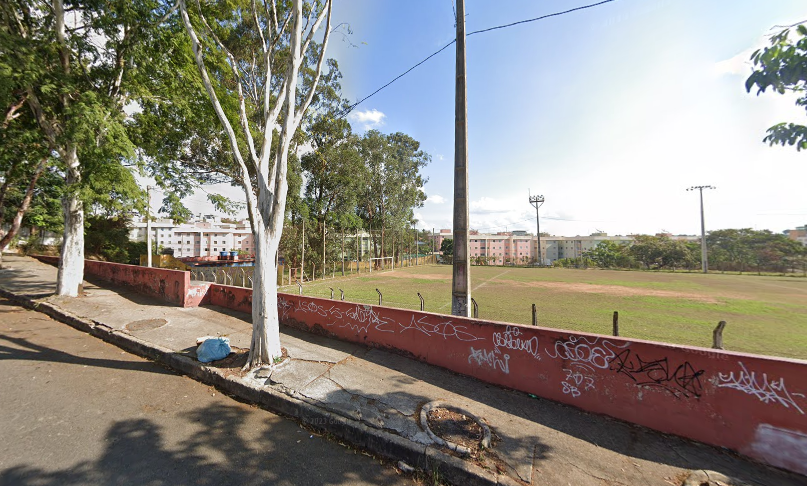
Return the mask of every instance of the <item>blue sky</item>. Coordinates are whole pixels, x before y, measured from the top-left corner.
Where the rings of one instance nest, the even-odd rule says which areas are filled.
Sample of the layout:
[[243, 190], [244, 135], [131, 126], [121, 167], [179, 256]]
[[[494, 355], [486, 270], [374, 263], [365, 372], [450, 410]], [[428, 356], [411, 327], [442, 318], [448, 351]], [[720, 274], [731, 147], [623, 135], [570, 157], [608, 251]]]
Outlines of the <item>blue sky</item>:
[[[807, 6], [797, 0], [618, 0], [595, 8], [469, 37], [467, 43], [470, 201], [472, 228], [490, 232], [518, 229], [535, 230], [535, 212], [528, 202], [528, 190], [545, 196], [540, 229], [558, 235], [588, 234], [598, 229], [613, 234], [669, 232], [694, 235], [700, 231], [698, 196], [684, 189], [692, 185], [711, 184], [718, 188], [705, 194], [707, 229], [746, 227], [779, 231], [807, 223], [807, 154], [761, 143], [767, 127], [781, 121], [806, 122], [804, 110], [794, 106], [792, 97], [768, 94], [759, 97], [745, 92], [744, 83], [750, 70], [747, 60], [754, 48], [764, 45], [772, 26], [807, 20]], [[335, 0], [334, 23], [348, 22], [353, 33], [345, 39], [335, 34], [329, 47], [329, 57], [336, 58], [343, 74], [343, 95], [353, 102], [365, 96], [455, 38], [452, 0]], [[451, 228], [453, 184], [454, 50], [452, 46], [356, 108], [350, 119], [357, 133], [373, 127], [387, 133], [399, 131], [412, 135], [433, 158], [426, 170], [428, 202], [415, 212], [422, 228]], [[469, 32], [584, 5], [590, 1], [466, 1], [466, 28]]]

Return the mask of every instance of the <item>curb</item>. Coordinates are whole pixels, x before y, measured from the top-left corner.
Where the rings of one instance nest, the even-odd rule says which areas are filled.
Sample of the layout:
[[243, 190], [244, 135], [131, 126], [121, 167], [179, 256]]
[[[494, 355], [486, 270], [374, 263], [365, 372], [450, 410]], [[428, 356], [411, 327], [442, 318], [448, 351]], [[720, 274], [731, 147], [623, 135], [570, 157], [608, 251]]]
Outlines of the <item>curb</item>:
[[444, 452], [434, 447], [416, 443], [400, 436], [368, 426], [360, 422], [331, 412], [271, 388], [251, 386], [239, 377], [225, 376], [215, 368], [209, 367], [195, 360], [166, 348], [145, 341], [96, 321], [77, 316], [50, 303], [38, 301], [0, 288], [0, 296], [23, 307], [43, 313], [54, 319], [105, 341], [133, 354], [158, 362], [177, 372], [208, 385], [214, 386], [232, 395], [249, 402], [259, 404], [271, 411], [283, 415], [320, 432], [327, 432], [357, 448], [367, 450], [395, 463], [402, 461], [430, 474], [435, 473], [441, 479], [453, 484], [488, 486], [503, 485], [516, 485], [520, 483], [505, 475], [499, 475]]

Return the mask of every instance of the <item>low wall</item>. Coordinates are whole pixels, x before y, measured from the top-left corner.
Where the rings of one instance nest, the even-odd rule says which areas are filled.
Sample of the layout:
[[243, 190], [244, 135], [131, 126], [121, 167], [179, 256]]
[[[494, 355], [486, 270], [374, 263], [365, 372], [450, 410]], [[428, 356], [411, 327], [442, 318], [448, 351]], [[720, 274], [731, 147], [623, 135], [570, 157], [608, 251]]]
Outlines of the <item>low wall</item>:
[[[170, 303], [184, 307], [197, 306], [206, 302], [208, 288], [210, 284], [196, 285], [190, 285], [190, 272], [169, 269], [155, 268], [90, 260], [85, 260], [84, 270], [85, 276], [91, 276], [120, 285], [132, 288], [139, 293], [155, 297]], [[59, 257], [45, 256], [34, 256], [40, 261], [58, 266]]]
[[[496, 384], [684, 437], [733, 450], [771, 465], [807, 475], [807, 362], [544, 328], [500, 323], [286, 294], [279, 294], [278, 308], [282, 324], [331, 335], [340, 339], [403, 352], [425, 362]], [[251, 290], [213, 284], [210, 303], [246, 312], [251, 310]]]

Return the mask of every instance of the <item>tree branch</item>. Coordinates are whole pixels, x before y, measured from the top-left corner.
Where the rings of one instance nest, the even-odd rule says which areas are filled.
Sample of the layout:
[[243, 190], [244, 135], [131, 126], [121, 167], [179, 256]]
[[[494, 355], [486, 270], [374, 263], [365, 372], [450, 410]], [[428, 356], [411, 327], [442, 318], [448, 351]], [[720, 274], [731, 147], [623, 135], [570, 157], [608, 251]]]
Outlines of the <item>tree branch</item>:
[[199, 69], [202, 80], [214, 109], [228, 136], [234, 157], [240, 168], [242, 174], [241, 181], [250, 211], [254, 210], [257, 203], [249, 176], [249, 172], [239, 148], [237, 139], [234, 131], [221, 105], [213, 87], [203, 59], [199, 39], [190, 21], [185, 3], [185, 0], [178, 0], [182, 19], [191, 40], [195, 60]]

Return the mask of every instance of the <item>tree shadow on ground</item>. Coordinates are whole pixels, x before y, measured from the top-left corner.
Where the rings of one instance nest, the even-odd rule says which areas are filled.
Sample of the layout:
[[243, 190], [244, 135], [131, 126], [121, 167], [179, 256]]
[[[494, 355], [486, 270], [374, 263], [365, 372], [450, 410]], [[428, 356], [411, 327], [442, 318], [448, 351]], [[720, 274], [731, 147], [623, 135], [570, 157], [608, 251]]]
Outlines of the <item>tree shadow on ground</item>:
[[269, 414], [254, 414], [237, 405], [213, 404], [178, 415], [184, 425], [179, 440], [174, 430], [167, 434], [161, 425], [147, 418], [122, 420], [114, 423], [106, 432], [104, 441], [106, 448], [97, 460], [81, 462], [60, 470], [50, 470], [20, 463], [0, 472], [0, 485], [33, 486], [63, 486], [97, 484], [122, 484], [159, 486], [180, 485], [267, 484], [291, 485], [302, 484], [400, 484], [400, 478], [390, 469], [366, 466], [371, 459], [348, 449], [336, 446], [326, 439], [310, 433], [291, 421]]
[[[36, 344], [27, 339], [5, 335], [0, 335], [0, 361], [7, 360], [51, 362], [115, 369], [141, 371], [163, 374], [176, 374], [169, 370], [141, 360], [107, 359], [92, 358], [83, 356], [79, 356]], [[11, 305], [6, 302], [0, 302], [0, 307]]]

